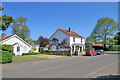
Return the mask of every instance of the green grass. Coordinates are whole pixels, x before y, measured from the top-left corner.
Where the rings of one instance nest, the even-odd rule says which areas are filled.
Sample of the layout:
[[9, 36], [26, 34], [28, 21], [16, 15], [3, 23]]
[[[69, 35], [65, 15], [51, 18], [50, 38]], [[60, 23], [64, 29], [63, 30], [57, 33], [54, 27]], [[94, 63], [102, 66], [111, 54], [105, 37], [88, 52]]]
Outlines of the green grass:
[[42, 58], [34, 56], [13, 56], [13, 63], [23, 62], [32, 61], [36, 61], [48, 59], [49, 58]]

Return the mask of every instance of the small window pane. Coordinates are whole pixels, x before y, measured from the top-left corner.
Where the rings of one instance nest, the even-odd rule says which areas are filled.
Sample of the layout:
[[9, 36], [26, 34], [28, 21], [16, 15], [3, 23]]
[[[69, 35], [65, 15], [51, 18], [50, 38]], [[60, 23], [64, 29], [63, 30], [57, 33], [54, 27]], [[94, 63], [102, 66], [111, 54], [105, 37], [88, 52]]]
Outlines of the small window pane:
[[18, 45], [17, 50], [18, 51], [20, 51], [20, 47]]
[[73, 37], [73, 42], [75, 42], [75, 37]]

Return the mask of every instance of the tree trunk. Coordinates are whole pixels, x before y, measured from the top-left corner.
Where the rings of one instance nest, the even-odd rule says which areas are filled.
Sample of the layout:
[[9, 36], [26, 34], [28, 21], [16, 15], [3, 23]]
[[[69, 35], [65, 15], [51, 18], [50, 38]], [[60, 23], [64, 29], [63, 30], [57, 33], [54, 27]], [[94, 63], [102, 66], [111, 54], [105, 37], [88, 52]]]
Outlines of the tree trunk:
[[105, 34], [104, 41], [104, 50], [106, 50], [106, 36]]

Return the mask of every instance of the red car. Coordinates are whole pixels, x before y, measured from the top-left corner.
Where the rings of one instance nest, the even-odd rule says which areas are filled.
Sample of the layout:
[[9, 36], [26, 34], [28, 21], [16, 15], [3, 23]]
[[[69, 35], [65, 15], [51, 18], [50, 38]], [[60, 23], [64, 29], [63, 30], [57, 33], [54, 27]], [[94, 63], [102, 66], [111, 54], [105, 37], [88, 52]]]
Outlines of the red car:
[[86, 55], [92, 55], [90, 56], [98, 55], [96, 54], [98, 53], [93, 50], [88, 50], [86, 53]]

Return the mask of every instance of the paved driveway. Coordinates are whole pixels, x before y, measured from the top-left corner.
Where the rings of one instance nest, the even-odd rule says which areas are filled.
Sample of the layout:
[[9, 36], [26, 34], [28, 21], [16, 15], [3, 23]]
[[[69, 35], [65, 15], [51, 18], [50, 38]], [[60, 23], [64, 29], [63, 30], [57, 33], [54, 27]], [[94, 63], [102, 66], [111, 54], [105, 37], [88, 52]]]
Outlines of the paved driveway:
[[104, 54], [106, 55], [90, 56], [77, 56], [76, 58], [76, 56], [64, 58], [58, 59], [47, 60], [38, 62], [24, 63], [16, 64], [4, 65], [3, 68], [3, 78], [85, 78], [90, 74], [94, 72], [104, 68], [117, 61], [118, 61], [118, 54]]

